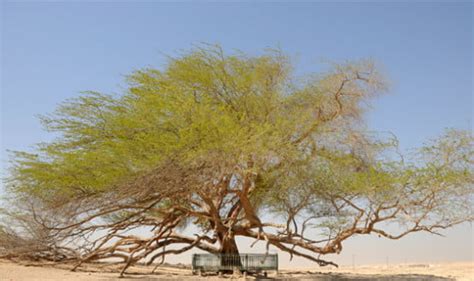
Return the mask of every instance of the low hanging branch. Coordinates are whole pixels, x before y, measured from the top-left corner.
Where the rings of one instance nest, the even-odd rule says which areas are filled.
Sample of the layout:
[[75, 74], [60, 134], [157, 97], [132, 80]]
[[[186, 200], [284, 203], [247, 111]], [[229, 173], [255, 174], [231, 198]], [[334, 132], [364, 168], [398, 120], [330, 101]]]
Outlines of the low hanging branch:
[[[301, 84], [293, 84], [289, 59], [278, 51], [272, 51], [261, 56], [225, 55], [220, 48], [211, 46], [197, 49], [171, 61], [163, 71], [148, 69], [135, 72], [129, 77], [130, 87], [122, 96], [115, 97], [92, 92], [63, 104], [54, 115], [41, 118], [47, 130], [63, 133], [59, 140], [39, 146], [36, 154], [16, 152], [7, 186], [12, 205], [0, 229], [0, 256], [13, 259], [25, 258], [75, 262], [75, 269], [87, 262], [117, 259], [123, 262], [122, 275], [134, 264], [163, 262], [166, 256], [196, 249], [212, 253], [238, 254], [237, 237], [247, 237], [265, 243], [267, 251], [274, 247], [293, 256], [303, 257], [323, 266], [337, 264], [320, 258], [327, 254], [340, 253], [346, 240], [355, 235], [373, 234], [390, 239], [399, 239], [410, 233], [423, 231], [438, 234], [441, 230], [472, 219], [473, 177], [473, 139], [469, 132], [452, 130], [420, 149], [411, 162], [405, 156], [398, 160], [397, 140], [361, 130], [364, 107], [368, 100], [385, 89], [384, 82], [372, 63], [367, 61], [334, 65], [333, 69]], [[398, 233], [389, 233], [389, 224], [397, 224]], [[190, 224], [198, 231], [190, 232]]]

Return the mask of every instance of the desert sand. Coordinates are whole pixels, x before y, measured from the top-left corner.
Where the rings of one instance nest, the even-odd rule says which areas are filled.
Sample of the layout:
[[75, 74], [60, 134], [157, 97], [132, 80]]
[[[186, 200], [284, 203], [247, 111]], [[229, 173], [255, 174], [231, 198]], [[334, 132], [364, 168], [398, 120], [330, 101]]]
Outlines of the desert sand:
[[54, 281], [91, 280], [138, 280], [143, 281], [166, 280], [319, 280], [323, 281], [362, 280], [392, 280], [396, 281], [409, 280], [459, 280], [463, 281], [474, 280], [474, 262], [430, 264], [406, 264], [386, 266], [380, 265], [345, 267], [327, 269], [321, 268], [303, 268], [281, 269], [278, 275], [272, 272], [268, 273], [268, 278], [249, 276], [245, 279], [241, 276], [225, 276], [220, 278], [214, 274], [200, 277], [191, 274], [190, 268], [180, 267], [162, 266], [158, 267], [154, 274], [150, 274], [153, 267], [137, 266], [131, 268], [125, 278], [118, 278], [119, 265], [103, 264], [89, 264], [82, 267], [76, 272], [70, 272], [71, 265], [65, 264], [57, 265], [28, 263], [17, 264], [0, 259], [0, 281], [48, 280]]

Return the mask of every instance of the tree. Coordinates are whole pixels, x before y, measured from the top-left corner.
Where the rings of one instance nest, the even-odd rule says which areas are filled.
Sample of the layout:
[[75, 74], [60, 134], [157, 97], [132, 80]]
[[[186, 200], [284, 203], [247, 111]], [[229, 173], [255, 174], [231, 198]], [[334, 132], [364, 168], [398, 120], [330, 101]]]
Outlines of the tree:
[[[302, 79], [294, 77], [289, 58], [277, 50], [269, 50], [259, 57], [238, 53], [227, 56], [219, 46], [202, 46], [169, 61], [163, 70], [145, 69], [132, 73], [128, 78], [128, 88], [119, 96], [88, 92], [59, 106], [56, 113], [40, 118], [46, 129], [60, 135], [55, 141], [40, 144], [34, 153], [14, 152], [7, 188], [14, 205], [20, 207], [9, 212], [45, 230], [48, 246], [29, 254], [35, 258], [74, 259], [80, 263], [118, 257], [125, 262], [122, 273], [137, 261], [155, 262], [170, 254], [177, 254], [196, 248], [212, 253], [239, 253], [235, 237], [249, 237], [294, 255], [303, 257], [322, 265], [335, 265], [319, 256], [342, 251], [343, 242], [354, 235], [375, 234], [391, 239], [398, 239], [412, 232], [424, 231], [433, 233], [459, 223], [472, 220], [473, 176], [473, 138], [469, 132], [452, 129], [420, 149], [410, 160], [398, 153], [396, 136], [368, 131], [362, 118], [371, 98], [385, 91], [386, 84], [372, 62], [367, 60], [332, 65], [329, 71]], [[9, 227], [8, 237], [32, 238], [27, 227]], [[199, 230], [193, 235], [184, 235], [191, 224]], [[396, 224], [399, 233], [389, 233], [389, 224]], [[58, 256], [54, 249], [62, 249]], [[138, 228], [141, 236], [133, 231]]]

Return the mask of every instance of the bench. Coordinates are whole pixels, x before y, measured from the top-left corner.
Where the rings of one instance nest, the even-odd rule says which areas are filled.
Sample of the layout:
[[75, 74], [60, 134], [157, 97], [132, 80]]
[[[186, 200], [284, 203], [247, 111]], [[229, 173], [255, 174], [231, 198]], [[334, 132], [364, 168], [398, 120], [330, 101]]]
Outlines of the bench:
[[215, 272], [219, 273], [226, 272], [234, 272], [237, 270], [245, 274], [248, 273], [254, 273], [258, 274], [262, 272], [266, 275], [267, 271], [274, 271], [278, 272], [278, 254], [193, 254], [192, 259], [192, 270], [193, 274], [200, 274], [206, 272]]

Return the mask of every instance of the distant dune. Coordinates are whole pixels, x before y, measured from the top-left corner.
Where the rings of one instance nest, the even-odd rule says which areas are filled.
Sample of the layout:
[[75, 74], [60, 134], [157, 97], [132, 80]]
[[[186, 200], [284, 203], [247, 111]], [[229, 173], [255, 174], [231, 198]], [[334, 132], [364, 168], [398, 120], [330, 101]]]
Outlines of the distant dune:
[[[121, 265], [107, 264], [89, 264], [82, 267], [76, 272], [70, 272], [71, 265], [65, 264], [58, 265], [48, 264], [17, 264], [0, 259], [0, 281], [46, 280], [50, 281], [99, 280], [137, 280], [144, 281], [165, 280], [255, 280], [255, 276], [248, 276], [247, 279], [241, 276], [226, 276], [220, 279], [216, 274], [200, 277], [192, 275], [190, 269], [171, 266], [161, 266], [151, 275], [152, 267], [136, 266], [131, 269], [125, 278], [118, 278], [118, 271]], [[379, 280], [395, 281], [414, 280], [459, 280], [463, 281], [474, 280], [474, 262], [462, 262], [458, 263], [424, 264], [411, 264], [384, 266], [367, 266], [332, 268], [301, 268], [281, 269], [277, 277], [273, 272], [268, 273], [268, 278], [258, 280], [318, 280], [322, 281]]]

